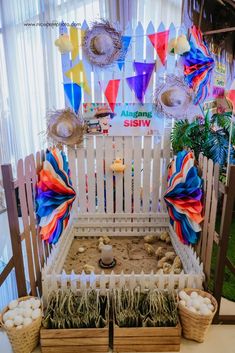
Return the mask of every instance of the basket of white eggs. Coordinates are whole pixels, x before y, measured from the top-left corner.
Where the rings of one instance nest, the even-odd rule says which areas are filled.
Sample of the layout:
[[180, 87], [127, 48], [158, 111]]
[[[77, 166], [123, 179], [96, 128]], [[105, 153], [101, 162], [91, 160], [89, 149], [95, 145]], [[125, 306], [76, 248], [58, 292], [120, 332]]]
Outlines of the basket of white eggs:
[[193, 289], [187, 288], [180, 291], [179, 294], [179, 307], [178, 305], [180, 319], [182, 327], [182, 333], [185, 338], [199, 342], [203, 342], [205, 338], [207, 332], [210, 326], [214, 316], [218, 308], [216, 299], [209, 293], [198, 289]]
[[1, 316], [1, 322], [4, 329], [5, 329], [13, 349], [14, 353], [28, 353], [32, 352], [34, 348], [38, 345], [39, 341], [39, 337], [42, 318], [41, 301], [37, 298], [29, 296], [26, 296], [10, 302], [8, 306], [2, 311]]

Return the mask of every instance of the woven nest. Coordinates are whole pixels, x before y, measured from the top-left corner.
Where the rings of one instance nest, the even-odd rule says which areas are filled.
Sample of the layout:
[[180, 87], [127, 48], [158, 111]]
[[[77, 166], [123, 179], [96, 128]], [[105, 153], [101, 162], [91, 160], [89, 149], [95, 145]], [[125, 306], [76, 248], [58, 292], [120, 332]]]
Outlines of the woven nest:
[[54, 142], [59, 143], [70, 146], [75, 145], [80, 145], [83, 141], [85, 131], [85, 127], [82, 122], [82, 121], [71, 109], [67, 108], [62, 110], [49, 111], [47, 114], [47, 137]]
[[121, 32], [117, 31], [109, 21], [102, 20], [101, 22], [94, 22], [91, 28], [87, 30], [83, 41], [83, 45], [84, 51], [89, 59], [91, 63], [101, 67], [110, 65], [120, 57], [122, 53], [122, 47]]
[[154, 93], [153, 102], [154, 107], [157, 112], [169, 118], [179, 118], [188, 117], [192, 113], [191, 111], [193, 108], [193, 94], [192, 90], [188, 87], [182, 78], [172, 75], [171, 76], [167, 76], [165, 82], [158, 85]]

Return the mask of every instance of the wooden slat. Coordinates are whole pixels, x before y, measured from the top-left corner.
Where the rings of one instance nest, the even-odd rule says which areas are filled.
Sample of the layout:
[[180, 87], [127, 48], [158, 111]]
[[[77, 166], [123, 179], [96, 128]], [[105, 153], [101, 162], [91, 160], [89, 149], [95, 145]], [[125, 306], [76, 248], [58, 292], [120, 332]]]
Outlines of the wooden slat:
[[110, 166], [113, 162], [114, 157], [113, 144], [113, 138], [108, 136], [104, 136], [105, 142], [105, 171], [106, 191], [106, 211], [110, 213], [112, 213], [114, 210], [113, 204], [114, 200], [113, 195], [113, 173], [110, 168]]
[[104, 212], [104, 137], [102, 136], [97, 136], [96, 139], [96, 171], [97, 189], [98, 209], [99, 214]]
[[114, 345], [116, 346], [129, 345], [147, 345], [150, 343], [152, 344], [150, 345], [167, 344], [179, 344], [181, 339], [179, 336], [174, 336], [170, 337], [166, 336], [152, 336], [150, 338], [147, 334], [146, 336], [122, 337], [115, 337], [114, 340]]
[[163, 151], [163, 160], [162, 179], [161, 198], [161, 210], [166, 211], [166, 205], [164, 199], [164, 194], [167, 188], [167, 168], [169, 164], [170, 160], [170, 137], [171, 129], [165, 127], [164, 132]]
[[[39, 256], [39, 258], [41, 269], [44, 265], [45, 258], [44, 260], [43, 244], [41, 238], [40, 231], [40, 227], [37, 227], [36, 232], [38, 234], [36, 234], [38, 246]], [[39, 150], [36, 154], [36, 166], [37, 182], [38, 180], [38, 176], [41, 170], [43, 165], [42, 156], [41, 152]]]
[[18, 162], [17, 167], [17, 176], [19, 187], [19, 195], [22, 218], [23, 223], [25, 240], [27, 256], [28, 271], [29, 275], [31, 291], [33, 296], [36, 296], [36, 285], [35, 281], [34, 264], [33, 260], [31, 243], [29, 219], [28, 210], [27, 200], [25, 190], [26, 192], [26, 187], [24, 173], [25, 173], [24, 168], [24, 164], [22, 159], [21, 158]]
[[[80, 212], [85, 213], [87, 212], [87, 207], [86, 188], [86, 182], [85, 163], [85, 148], [81, 146], [81, 148], [78, 148], [77, 153], [77, 167], [78, 187], [79, 207]], [[84, 143], [85, 144], [86, 140]]]
[[214, 236], [216, 221], [217, 212], [218, 198], [219, 195], [217, 186], [219, 181], [220, 168], [218, 164], [215, 164], [214, 169], [213, 177], [212, 194], [211, 208], [210, 213], [209, 222], [208, 235], [205, 264], [204, 265], [204, 271], [206, 275], [207, 282], [209, 281], [210, 275], [211, 265], [211, 261], [213, 246]]
[[115, 325], [114, 330], [114, 336], [117, 337], [138, 337], [142, 336], [155, 337], [162, 337], [170, 336], [168, 337], [176, 336], [180, 336], [181, 332], [181, 328], [179, 324], [175, 327], [143, 327], [125, 328], [121, 328]]
[[143, 212], [149, 212], [150, 210], [150, 183], [151, 163], [151, 155], [152, 141], [152, 137], [150, 136], [145, 136], [144, 139], [144, 149], [143, 168]]
[[93, 136], [89, 136], [88, 138], [87, 136], [87, 173], [88, 193], [88, 212], [94, 212], [96, 208], [96, 201], [95, 182], [95, 177], [94, 160], [95, 162], [94, 153], [95, 149], [94, 148], [94, 138]]
[[14, 263], [13, 258], [12, 256], [6, 265], [3, 270], [0, 274], [0, 286], [1, 286], [8, 276], [13, 268], [14, 268]]
[[108, 335], [108, 328], [96, 328], [76, 329], [46, 329], [42, 328], [40, 331], [40, 337], [43, 338], [47, 339], [52, 338], [56, 339], [65, 338], [80, 338], [99, 337], [107, 337]]
[[2, 170], [3, 184], [5, 192], [6, 203], [8, 212], [8, 219], [10, 232], [13, 257], [16, 275], [16, 279], [18, 292], [18, 297], [27, 295], [26, 284], [25, 280], [24, 267], [22, 252], [21, 245], [20, 232], [18, 220], [18, 215], [16, 202], [14, 185], [11, 165], [1, 165]]
[[168, 344], [164, 345], [150, 345], [152, 344], [146, 345], [148, 344], [144, 345], [145, 344], [141, 345], [130, 345], [114, 346], [114, 347], [113, 351], [116, 352], [176, 352], [180, 350], [180, 345], [175, 344], [177, 345], [171, 344], [173, 345]]
[[132, 209], [132, 158], [133, 160], [132, 154], [133, 150], [132, 145], [132, 137], [124, 137], [124, 163], [126, 164], [126, 168], [124, 172], [124, 193], [125, 191], [124, 198], [124, 205], [125, 213], [130, 213]]
[[88, 346], [90, 345], [97, 346], [101, 345], [102, 346], [108, 345], [108, 334], [107, 337], [87, 337], [89, 338], [84, 337], [74, 338], [76, 337], [61, 338], [61, 337], [57, 339], [50, 338], [41, 338], [40, 341], [42, 346], [51, 346], [56, 348], [58, 346]]
[[[115, 177], [115, 212], [123, 212], [123, 203], [124, 199], [123, 198], [123, 173], [114, 173]], [[123, 147], [123, 138], [121, 137], [116, 137], [114, 138], [115, 148], [115, 159], [120, 159], [123, 161], [124, 156]]]
[[209, 218], [211, 206], [211, 199], [213, 182], [212, 177], [213, 179], [213, 161], [209, 159], [208, 164], [208, 170], [206, 178], [207, 180], [207, 186], [205, 204], [205, 213], [203, 225], [203, 230], [201, 254], [201, 259], [203, 263], [206, 263], [207, 251], [208, 230]]
[[155, 135], [154, 140], [154, 151], [153, 162], [152, 181], [152, 206], [151, 211], [153, 212], [157, 212], [159, 207], [159, 193], [160, 181], [160, 177], [161, 169], [160, 171], [161, 166], [160, 162], [161, 144], [161, 138]]
[[179, 344], [180, 342], [180, 338], [179, 336], [175, 336], [169, 337], [165, 336], [159, 337], [151, 336], [151, 338], [148, 336], [143, 336], [139, 337], [135, 336], [136, 337], [115, 337], [114, 339], [114, 343], [115, 347], [119, 346], [128, 345], [148, 345], [151, 341], [151, 345], [166, 344]]
[[73, 204], [72, 208], [72, 212], [73, 212], [76, 217], [78, 213], [78, 189], [77, 182], [78, 178], [77, 177], [76, 158], [76, 150], [74, 146], [74, 148], [68, 147], [68, 161], [71, 174], [71, 178], [73, 187], [76, 193], [76, 197]]
[[134, 212], [139, 213], [140, 211], [141, 190], [141, 137], [134, 137]]
[[39, 257], [39, 252], [37, 238], [37, 227], [36, 216], [34, 211], [35, 205], [34, 207], [34, 202], [36, 195], [36, 187], [37, 179], [35, 162], [33, 154], [25, 158], [25, 173], [26, 189], [28, 205], [29, 216], [30, 224], [30, 236], [32, 245], [33, 257], [34, 264], [35, 270], [36, 281], [38, 284], [40, 294], [42, 289], [41, 286], [41, 273]]
[[109, 349], [108, 345], [100, 346], [91, 346], [85, 345], [87, 346], [67, 346], [47, 347], [41, 346], [41, 352], [44, 353], [85, 353], [108, 352], [109, 350]]

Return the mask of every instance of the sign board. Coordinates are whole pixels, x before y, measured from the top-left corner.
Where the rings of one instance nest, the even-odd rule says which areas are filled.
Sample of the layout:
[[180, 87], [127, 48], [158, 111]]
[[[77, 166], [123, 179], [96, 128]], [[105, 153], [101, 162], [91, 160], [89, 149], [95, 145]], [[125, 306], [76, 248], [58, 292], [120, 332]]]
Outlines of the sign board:
[[140, 103], [117, 103], [113, 113], [107, 103], [83, 103], [83, 115], [84, 121], [87, 126], [87, 133], [94, 134], [100, 134], [112, 136], [133, 136], [156, 135], [162, 135], [165, 127], [172, 127], [172, 120], [159, 117], [155, 111], [154, 111], [152, 103], [138, 104]]

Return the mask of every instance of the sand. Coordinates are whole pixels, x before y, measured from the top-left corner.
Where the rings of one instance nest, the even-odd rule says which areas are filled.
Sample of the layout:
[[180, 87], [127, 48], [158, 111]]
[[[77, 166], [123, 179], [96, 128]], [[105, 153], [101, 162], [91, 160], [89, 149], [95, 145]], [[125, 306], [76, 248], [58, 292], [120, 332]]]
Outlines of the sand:
[[[98, 238], [96, 237], [90, 238], [78, 237], [73, 240], [72, 244], [67, 256], [63, 268], [69, 274], [73, 269], [76, 274], [81, 273], [85, 264], [91, 265], [95, 267], [95, 273], [99, 274], [103, 271], [107, 274], [111, 273], [112, 270], [118, 274], [122, 271], [127, 274], [131, 273], [133, 271], [140, 274], [143, 270], [145, 273], [149, 273], [153, 270], [155, 274], [157, 271], [157, 260], [155, 255], [148, 255], [144, 247], [144, 237], [120, 237], [111, 237], [111, 244], [113, 247], [113, 251], [116, 262], [116, 266], [111, 269], [101, 269], [98, 263], [102, 253], [98, 249]], [[173, 247], [158, 239], [157, 242], [152, 245], [156, 251], [159, 246], [166, 248], [166, 251], [174, 251]], [[81, 253], [77, 250], [81, 247], [85, 247], [85, 251]]]

